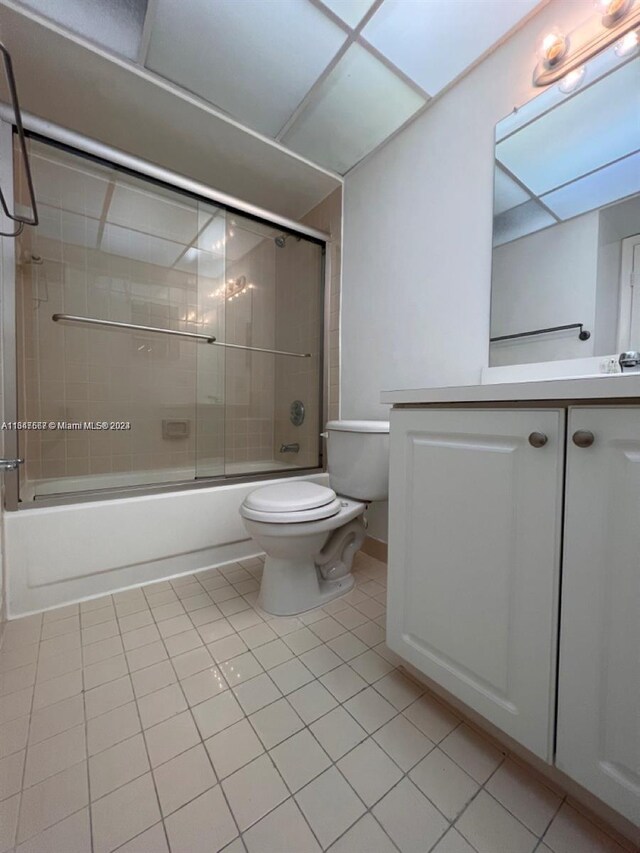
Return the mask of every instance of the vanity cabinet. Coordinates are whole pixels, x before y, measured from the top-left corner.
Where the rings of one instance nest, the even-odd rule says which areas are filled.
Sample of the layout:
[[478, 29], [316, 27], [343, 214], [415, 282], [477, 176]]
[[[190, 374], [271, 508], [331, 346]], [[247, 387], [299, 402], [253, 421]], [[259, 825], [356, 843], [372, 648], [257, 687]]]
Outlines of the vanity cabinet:
[[545, 760], [551, 758], [561, 529], [564, 422], [563, 410], [394, 409], [391, 414], [390, 447], [390, 516], [387, 644], [416, 668]]
[[551, 763], [636, 824], [640, 823], [640, 406], [583, 406], [550, 408], [395, 408], [391, 415], [388, 645], [410, 664], [544, 760]]
[[569, 415], [569, 437], [579, 432], [592, 434], [594, 443], [584, 448], [568, 441], [564, 558], [563, 562], [556, 764], [560, 769], [636, 823], [640, 823], [640, 407], [600, 408], [571, 408]]

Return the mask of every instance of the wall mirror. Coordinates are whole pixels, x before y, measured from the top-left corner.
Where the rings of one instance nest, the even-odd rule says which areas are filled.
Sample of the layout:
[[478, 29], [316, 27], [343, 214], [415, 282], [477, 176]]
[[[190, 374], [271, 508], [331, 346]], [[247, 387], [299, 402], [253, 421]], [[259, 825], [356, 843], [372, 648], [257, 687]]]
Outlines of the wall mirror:
[[614, 44], [500, 122], [496, 126], [490, 366], [598, 356], [640, 348], [640, 54], [637, 44], [627, 56]]

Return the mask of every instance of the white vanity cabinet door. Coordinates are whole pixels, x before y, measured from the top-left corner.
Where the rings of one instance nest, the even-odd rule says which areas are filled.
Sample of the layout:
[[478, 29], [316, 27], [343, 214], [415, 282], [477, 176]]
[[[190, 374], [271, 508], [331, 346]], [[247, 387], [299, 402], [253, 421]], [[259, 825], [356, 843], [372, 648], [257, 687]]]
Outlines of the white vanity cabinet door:
[[[558, 410], [395, 409], [391, 413], [390, 455], [390, 517], [387, 640], [389, 646], [409, 663], [543, 759], [550, 761], [552, 751], [564, 436], [564, 413]], [[533, 447], [527, 438], [534, 432], [544, 433], [549, 439], [544, 447]]]
[[[576, 408], [569, 411], [566, 518], [562, 588], [558, 723], [556, 764], [563, 771], [635, 823], [640, 825], [640, 407], [616, 408]], [[576, 447], [571, 438], [579, 430], [592, 432], [595, 441], [588, 447]]]

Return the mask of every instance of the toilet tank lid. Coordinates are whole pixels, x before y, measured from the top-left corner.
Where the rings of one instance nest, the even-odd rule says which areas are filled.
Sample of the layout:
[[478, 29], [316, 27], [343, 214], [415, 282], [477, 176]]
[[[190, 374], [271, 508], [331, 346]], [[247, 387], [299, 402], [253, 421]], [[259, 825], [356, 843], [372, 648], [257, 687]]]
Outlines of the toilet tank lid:
[[336, 494], [332, 489], [314, 482], [294, 480], [290, 482], [261, 487], [250, 493], [244, 500], [244, 506], [252, 510], [261, 512], [282, 513], [315, 509], [330, 504], [336, 500]]
[[366, 433], [389, 433], [389, 421], [375, 420], [333, 420], [328, 422], [325, 428], [329, 431], [336, 431]]

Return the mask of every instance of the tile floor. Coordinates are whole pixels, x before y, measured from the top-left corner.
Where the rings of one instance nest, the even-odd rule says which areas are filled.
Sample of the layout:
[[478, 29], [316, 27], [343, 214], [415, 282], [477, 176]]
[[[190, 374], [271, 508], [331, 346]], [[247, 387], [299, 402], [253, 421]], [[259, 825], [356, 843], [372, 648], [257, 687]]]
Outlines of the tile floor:
[[256, 607], [262, 560], [253, 559], [17, 620], [8, 624], [0, 656], [0, 853], [217, 853], [304, 853], [328, 849], [335, 853], [613, 853], [625, 849], [491, 742], [482, 737], [397, 668], [400, 660], [385, 646], [386, 568], [362, 553], [356, 559], [357, 586], [342, 599], [296, 618], [273, 618]]

